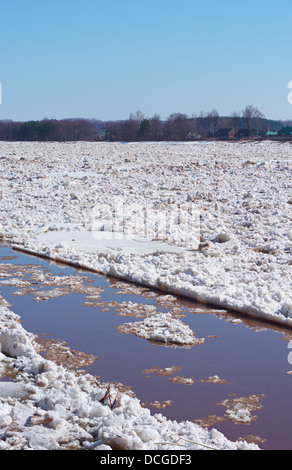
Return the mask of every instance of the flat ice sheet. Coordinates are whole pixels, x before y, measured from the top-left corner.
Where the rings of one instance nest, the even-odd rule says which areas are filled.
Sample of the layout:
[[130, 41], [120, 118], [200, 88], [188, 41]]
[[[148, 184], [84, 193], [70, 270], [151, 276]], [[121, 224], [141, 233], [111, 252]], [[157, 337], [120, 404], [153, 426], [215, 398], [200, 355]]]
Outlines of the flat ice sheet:
[[37, 235], [37, 240], [39, 244], [51, 247], [55, 247], [55, 245], [60, 243], [68, 248], [71, 247], [85, 253], [96, 253], [100, 251], [118, 251], [127, 254], [137, 254], [142, 255], [155, 253], [156, 251], [167, 253], [180, 253], [184, 251], [183, 248], [145, 239], [136, 239], [122, 233], [108, 232], [78, 231], [73, 231], [60, 230], [56, 231], [51, 231]]

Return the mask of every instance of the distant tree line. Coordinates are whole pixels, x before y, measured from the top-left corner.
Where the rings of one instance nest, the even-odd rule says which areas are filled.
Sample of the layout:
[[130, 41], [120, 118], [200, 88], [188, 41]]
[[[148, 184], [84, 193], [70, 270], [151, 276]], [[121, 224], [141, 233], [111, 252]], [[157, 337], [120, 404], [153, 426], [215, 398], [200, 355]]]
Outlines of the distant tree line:
[[95, 130], [92, 122], [84, 119], [76, 119], [54, 120], [45, 119], [38, 121], [15, 122], [8, 120], [4, 120], [0, 121], [0, 140], [15, 141], [69, 141], [88, 140], [94, 137]]
[[250, 104], [241, 112], [234, 112], [229, 116], [220, 116], [215, 109], [207, 113], [202, 112], [198, 115], [189, 116], [181, 113], [173, 113], [163, 121], [157, 113], [152, 117], [146, 117], [140, 110], [130, 114], [127, 120], [104, 121], [93, 119], [65, 119], [59, 120], [46, 118], [38, 121], [17, 122], [9, 120], [0, 120], [0, 141], [96, 141], [104, 140], [109, 141], [188, 141], [211, 138], [216, 138], [219, 129], [234, 129], [235, 132], [241, 129], [247, 130], [254, 135], [266, 135], [267, 131], [278, 131], [285, 125], [291, 125], [291, 122], [269, 120], [256, 108]]

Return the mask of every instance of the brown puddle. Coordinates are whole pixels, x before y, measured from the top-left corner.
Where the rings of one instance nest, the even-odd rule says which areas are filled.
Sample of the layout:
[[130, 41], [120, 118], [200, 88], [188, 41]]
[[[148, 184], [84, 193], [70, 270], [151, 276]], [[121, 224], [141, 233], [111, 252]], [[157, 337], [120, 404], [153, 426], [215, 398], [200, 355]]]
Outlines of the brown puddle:
[[[223, 310], [208, 308], [190, 301], [117, 280], [107, 278], [19, 253], [3, 246], [0, 250], [0, 292], [12, 305], [11, 309], [21, 316], [24, 328], [38, 335], [46, 357], [71, 369], [86, 370], [103, 382], [121, 383], [124, 389], [135, 395], [154, 413], [160, 413], [173, 420], [189, 420], [211, 429], [216, 428], [233, 441], [240, 438], [255, 442], [263, 449], [292, 449], [290, 434], [292, 415], [290, 411], [290, 400], [292, 389], [291, 366], [288, 361], [288, 343], [292, 338], [292, 330], [251, 320]], [[124, 325], [144, 319], [156, 313], [168, 313], [185, 323], [195, 332], [196, 337], [205, 339], [187, 347], [167, 347], [163, 344], [138, 337], [128, 329], [126, 335]]]

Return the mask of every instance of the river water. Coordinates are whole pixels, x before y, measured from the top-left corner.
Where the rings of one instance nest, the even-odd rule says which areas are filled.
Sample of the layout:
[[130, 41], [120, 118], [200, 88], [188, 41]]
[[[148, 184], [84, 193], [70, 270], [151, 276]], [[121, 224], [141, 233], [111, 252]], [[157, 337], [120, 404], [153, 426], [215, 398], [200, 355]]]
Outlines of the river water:
[[[121, 383], [129, 393], [135, 394], [153, 413], [160, 413], [175, 421], [192, 420], [204, 426], [217, 429], [231, 440], [242, 438], [256, 442], [263, 449], [292, 449], [291, 431], [292, 425], [291, 399], [292, 393], [292, 367], [289, 363], [289, 343], [292, 338], [292, 330], [248, 319], [231, 312], [207, 307], [188, 300], [145, 288], [54, 263], [18, 252], [6, 246], [0, 246], [0, 292], [12, 305], [11, 309], [21, 317], [23, 328], [40, 336], [41, 342], [65, 344], [77, 356], [89, 358], [82, 369], [97, 377], [98, 381]], [[191, 328], [198, 338], [204, 338], [203, 342], [188, 348], [166, 346], [160, 343], [153, 343], [143, 338], [121, 332], [118, 326], [135, 321], [141, 321], [150, 312], [170, 312]], [[49, 354], [50, 347], [42, 354]], [[59, 354], [56, 360], [63, 361]]]

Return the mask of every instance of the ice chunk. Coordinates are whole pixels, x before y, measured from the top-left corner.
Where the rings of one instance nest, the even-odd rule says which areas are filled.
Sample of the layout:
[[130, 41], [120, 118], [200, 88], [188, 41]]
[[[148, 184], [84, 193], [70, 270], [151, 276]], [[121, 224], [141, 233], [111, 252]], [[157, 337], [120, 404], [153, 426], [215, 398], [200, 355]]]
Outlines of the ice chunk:
[[22, 330], [20, 324], [19, 329], [14, 328], [9, 330], [7, 327], [3, 327], [0, 331], [0, 352], [12, 357], [27, 356], [34, 352], [34, 348], [32, 344], [28, 335]]
[[30, 392], [27, 386], [23, 383], [13, 382], [8, 381], [6, 382], [0, 382], [0, 397], [3, 398], [11, 397], [12, 398], [23, 399], [27, 398], [30, 394]]

